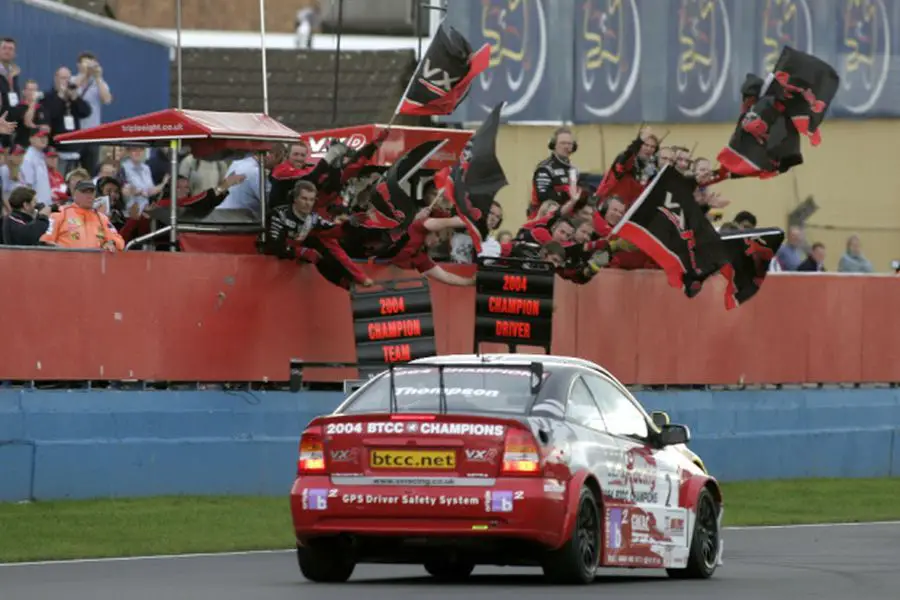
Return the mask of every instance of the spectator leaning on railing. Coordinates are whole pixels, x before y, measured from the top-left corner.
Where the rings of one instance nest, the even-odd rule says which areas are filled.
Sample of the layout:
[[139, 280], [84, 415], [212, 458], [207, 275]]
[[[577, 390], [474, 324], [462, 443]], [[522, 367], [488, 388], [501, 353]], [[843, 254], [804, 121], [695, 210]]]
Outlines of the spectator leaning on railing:
[[49, 226], [39, 240], [44, 244], [67, 248], [90, 249], [100, 249], [112, 252], [124, 250], [124, 240], [106, 215], [94, 208], [96, 187], [92, 180], [86, 179], [76, 185], [72, 204], [61, 207], [59, 211], [51, 214]]
[[871, 262], [862, 254], [860, 238], [856, 235], [852, 235], [847, 239], [846, 251], [839, 261], [838, 272], [861, 273], [873, 273], [873, 268]]

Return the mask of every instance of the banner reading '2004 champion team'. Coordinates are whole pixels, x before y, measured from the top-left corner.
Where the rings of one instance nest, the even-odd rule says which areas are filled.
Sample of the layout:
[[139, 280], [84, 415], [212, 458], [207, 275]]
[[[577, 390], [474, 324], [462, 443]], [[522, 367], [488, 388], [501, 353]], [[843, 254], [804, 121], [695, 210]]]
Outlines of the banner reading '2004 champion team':
[[503, 120], [515, 122], [730, 122], [738, 115], [740, 86], [747, 72], [763, 75], [770, 70], [785, 44], [815, 55], [834, 66], [841, 78], [841, 87], [829, 115], [844, 118], [900, 117], [900, 71], [892, 63], [900, 64], [900, 0], [641, 0], [455, 0], [449, 4], [449, 20], [475, 47], [488, 42], [491, 46], [491, 67], [474, 81], [469, 97], [447, 121], [482, 121], [496, 103], [506, 101]]

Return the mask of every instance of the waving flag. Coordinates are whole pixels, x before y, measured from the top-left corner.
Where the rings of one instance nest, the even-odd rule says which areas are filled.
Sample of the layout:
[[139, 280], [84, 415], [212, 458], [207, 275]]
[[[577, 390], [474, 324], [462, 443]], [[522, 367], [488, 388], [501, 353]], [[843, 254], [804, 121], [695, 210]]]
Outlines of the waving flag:
[[463, 152], [459, 163], [452, 168], [445, 168], [435, 176], [435, 185], [454, 206], [457, 214], [463, 221], [472, 240], [476, 254], [482, 251], [482, 242], [488, 233], [486, 220], [496, 193], [509, 183], [496, 154], [496, 137], [499, 129], [500, 115], [504, 103], [500, 102], [493, 110], [469, 141]]
[[814, 147], [821, 142], [820, 126], [839, 86], [839, 77], [831, 66], [814, 56], [786, 46], [774, 68], [765, 81], [749, 73], [742, 89], [743, 99], [742, 111], [728, 145], [718, 154], [718, 160], [726, 171], [737, 176], [772, 177], [804, 162], [799, 141], [801, 136], [807, 136]]
[[490, 44], [485, 44], [478, 51], [473, 53], [471, 45], [457, 30], [445, 23], [442, 23], [408, 85], [397, 111], [399, 114], [424, 116], [433, 115], [450, 115], [467, 95], [473, 79], [488, 68], [490, 59]]
[[731, 310], [746, 302], [758, 292], [769, 270], [770, 264], [785, 238], [784, 230], [776, 228], [762, 228], [730, 233], [722, 236], [729, 264], [725, 265], [721, 272], [728, 282], [725, 293], [725, 308]]
[[667, 275], [671, 286], [681, 288], [688, 297], [697, 296], [707, 278], [720, 270], [727, 262], [723, 242], [695, 199], [696, 181], [682, 175], [666, 164], [611, 232], [611, 233], [634, 244], [663, 268]]
[[800, 134], [807, 136], [814, 147], [821, 143], [819, 128], [825, 117], [826, 110], [832, 102], [839, 88], [840, 79], [836, 71], [828, 64], [814, 56], [786, 46], [774, 68], [772, 76], [782, 90], [785, 113]]
[[372, 222], [377, 223], [378, 228], [408, 227], [412, 221], [417, 210], [415, 202], [403, 188], [402, 184], [406, 182], [436, 153], [447, 143], [447, 139], [441, 140], [430, 140], [413, 148], [403, 156], [386, 171], [380, 181], [376, 183], [374, 193], [370, 197], [370, 201], [376, 210], [384, 218], [378, 217]]

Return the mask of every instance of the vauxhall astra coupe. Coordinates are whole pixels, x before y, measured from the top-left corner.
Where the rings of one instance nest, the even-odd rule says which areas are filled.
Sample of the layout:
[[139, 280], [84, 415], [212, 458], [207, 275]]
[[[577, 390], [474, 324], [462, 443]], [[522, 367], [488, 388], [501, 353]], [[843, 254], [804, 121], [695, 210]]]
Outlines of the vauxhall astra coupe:
[[300, 571], [313, 582], [348, 581], [358, 563], [421, 564], [430, 575], [444, 581], [465, 579], [477, 565], [539, 566], [551, 582], [583, 584], [592, 581], [598, 567], [666, 569], [673, 578], [710, 578], [720, 563], [722, 495], [716, 480], [708, 474], [699, 458], [687, 449], [689, 429], [649, 415], [621, 383], [602, 367], [574, 357], [506, 355], [437, 356], [390, 368], [370, 379], [330, 414], [313, 419], [302, 434], [291, 504]]

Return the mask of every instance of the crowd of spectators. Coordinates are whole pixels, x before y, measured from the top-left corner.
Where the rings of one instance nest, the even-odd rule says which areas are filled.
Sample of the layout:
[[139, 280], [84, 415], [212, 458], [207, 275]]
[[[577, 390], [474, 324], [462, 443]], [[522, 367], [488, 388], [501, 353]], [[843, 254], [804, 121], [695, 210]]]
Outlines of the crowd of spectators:
[[[266, 169], [269, 226], [258, 247], [264, 253], [316, 264], [326, 278], [340, 285], [369, 282], [353, 260], [379, 258], [405, 268], [413, 268], [454, 285], [472, 284], [437, 266], [438, 262], [470, 263], [476, 259], [475, 245], [464, 222], [431, 180], [410, 197], [415, 214], [397, 204], [386, 184], [366, 161], [383, 138], [356, 152], [335, 143], [323, 160], [311, 160], [309, 147], [301, 141], [288, 148], [277, 147], [261, 161], [254, 153], [227, 160], [208, 160], [180, 153], [176, 192], [179, 205], [198, 215], [229, 209], [247, 210], [260, 219], [260, 169]], [[101, 124], [103, 107], [114, 101], [99, 59], [87, 51], [77, 57], [75, 73], [61, 65], [54, 74], [52, 88], [45, 91], [16, 65], [16, 40], [0, 39], [0, 195], [4, 204], [0, 240], [7, 245], [44, 245], [118, 251], [129, 241], [151, 230], [154, 208], [168, 206], [170, 195], [169, 150], [56, 144], [60, 134]], [[661, 146], [661, 139], [646, 127], [604, 174], [579, 173], [571, 159], [578, 146], [571, 129], [560, 128], [549, 142], [550, 155], [536, 166], [526, 224], [515, 232], [502, 229], [503, 208], [495, 201], [482, 224], [481, 256], [540, 258], [555, 263], [561, 276], [583, 284], [603, 268], [658, 268], [649, 257], [610, 233], [646, 184], [666, 163], [699, 181], [696, 198], [721, 231], [756, 228], [756, 216], [744, 210], [723, 223], [723, 211], [730, 203], [710, 186], [723, 178], [707, 159], [677, 145]], [[802, 228], [792, 227], [771, 268], [784, 271], [824, 271], [825, 246], [818, 242], [808, 245]], [[859, 237], [850, 236], [838, 271], [872, 273], [872, 265], [861, 253]]]

